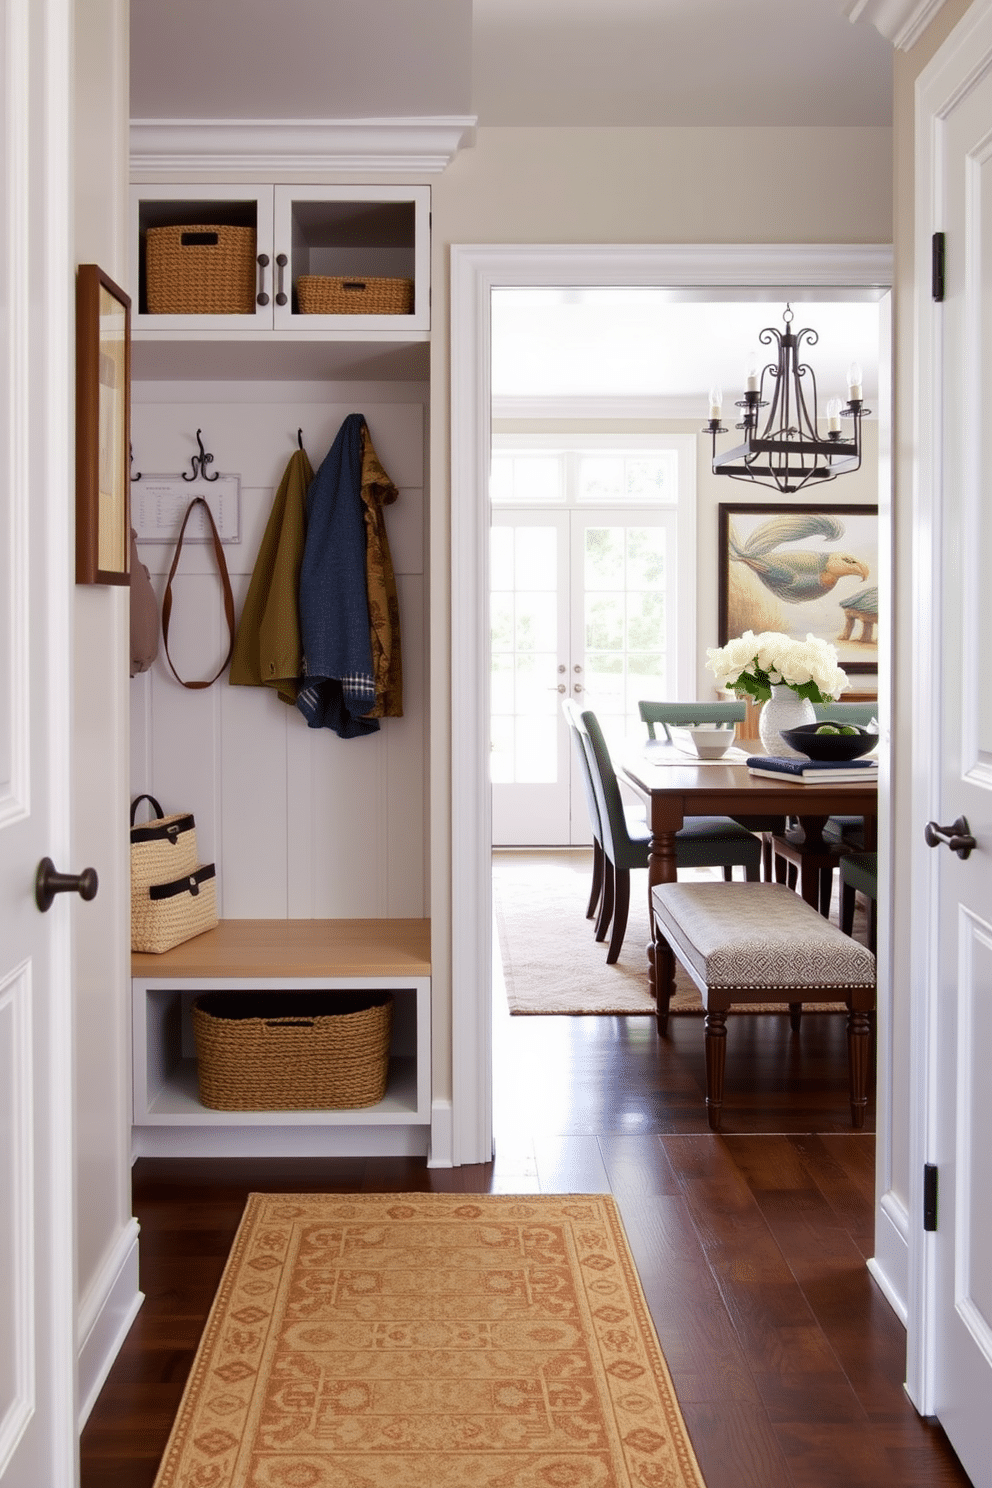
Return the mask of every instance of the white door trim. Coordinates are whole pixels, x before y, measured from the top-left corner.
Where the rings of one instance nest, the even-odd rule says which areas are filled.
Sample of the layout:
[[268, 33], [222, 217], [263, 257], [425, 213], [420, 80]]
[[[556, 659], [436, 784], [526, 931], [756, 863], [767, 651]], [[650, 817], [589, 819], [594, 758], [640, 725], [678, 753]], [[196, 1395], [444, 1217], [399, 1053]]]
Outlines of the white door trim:
[[939, 859], [923, 843], [922, 826], [927, 819], [940, 819], [940, 717], [926, 683], [939, 666], [941, 645], [941, 572], [939, 537], [943, 369], [940, 315], [932, 302], [929, 270], [932, 232], [940, 230], [944, 191], [942, 137], [946, 119], [992, 67], [992, 0], [976, 0], [917, 80], [915, 123], [915, 426], [917, 441], [916, 481], [913, 496], [912, 646], [920, 683], [913, 698], [913, 756], [911, 858], [912, 931], [911, 956], [909, 1188], [910, 1193], [907, 1391], [920, 1414], [933, 1414], [935, 1395], [936, 1270], [934, 1237], [922, 1231], [924, 1163], [934, 1159], [937, 1130], [937, 1000], [933, 993], [940, 983], [936, 965]]
[[486, 1162], [492, 1154], [491, 925], [491, 822], [487, 773], [489, 653], [488, 620], [479, 597], [488, 594], [488, 462], [491, 432], [490, 341], [490, 292], [495, 286], [648, 286], [713, 291], [811, 286], [849, 296], [855, 290], [884, 292], [892, 283], [892, 253], [889, 245], [455, 245], [451, 247], [451, 600], [452, 977], [453, 1163]]

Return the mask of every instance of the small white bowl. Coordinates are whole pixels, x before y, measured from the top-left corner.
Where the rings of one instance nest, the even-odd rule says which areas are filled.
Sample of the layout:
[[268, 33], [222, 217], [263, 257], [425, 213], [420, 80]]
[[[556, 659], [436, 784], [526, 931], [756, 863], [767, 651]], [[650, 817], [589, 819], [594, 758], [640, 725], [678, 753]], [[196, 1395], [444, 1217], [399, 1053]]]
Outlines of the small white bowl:
[[734, 741], [735, 731], [734, 726], [702, 725], [688, 730], [697, 754], [701, 759], [716, 759], [722, 757]]

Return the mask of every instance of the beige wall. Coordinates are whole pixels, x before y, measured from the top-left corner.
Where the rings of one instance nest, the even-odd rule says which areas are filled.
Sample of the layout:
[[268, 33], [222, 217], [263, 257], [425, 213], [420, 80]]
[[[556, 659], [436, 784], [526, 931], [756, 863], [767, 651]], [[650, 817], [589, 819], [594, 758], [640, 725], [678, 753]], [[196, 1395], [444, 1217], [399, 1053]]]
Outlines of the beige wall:
[[474, 149], [463, 151], [433, 186], [433, 263], [430, 554], [431, 592], [431, 824], [435, 1098], [450, 1094], [450, 684], [450, 559], [448, 251], [452, 243], [794, 243], [889, 242], [891, 237], [891, 137], [888, 129], [482, 129]]
[[[101, 886], [96, 901], [73, 911], [76, 1014], [77, 1251], [81, 1365], [80, 1391], [84, 1409], [105, 1355], [126, 1315], [125, 1292], [133, 1299], [136, 1278], [126, 1259], [132, 1248], [130, 1189], [129, 915], [127, 774], [128, 596], [125, 587], [77, 586], [74, 591], [74, 693], [72, 701], [73, 863], [97, 868]], [[77, 0], [75, 31], [75, 262], [96, 262], [121, 285], [126, 284], [126, 210], [128, 173], [127, 0]]]

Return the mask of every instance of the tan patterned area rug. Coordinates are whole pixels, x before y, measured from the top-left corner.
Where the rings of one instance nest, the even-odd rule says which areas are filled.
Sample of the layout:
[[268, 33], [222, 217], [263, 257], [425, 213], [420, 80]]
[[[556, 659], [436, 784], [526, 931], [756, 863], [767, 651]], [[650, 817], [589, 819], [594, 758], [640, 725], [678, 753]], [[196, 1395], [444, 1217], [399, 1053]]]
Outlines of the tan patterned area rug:
[[[507, 1002], [513, 1015], [652, 1015], [656, 1007], [648, 989], [646, 946], [649, 940], [646, 872], [632, 873], [631, 899], [627, 929], [618, 962], [606, 965], [607, 944], [595, 940], [594, 922], [585, 918], [591, 880], [592, 850], [503, 850], [493, 851], [493, 893], [494, 915]], [[680, 965], [676, 966], [676, 991], [669, 1008], [673, 1014], [703, 1014], [700, 994]], [[782, 1004], [754, 1004], [740, 1010], [750, 1012], [773, 1011], [788, 1015]], [[840, 1010], [840, 1004], [807, 1004], [807, 1010]], [[720, 870], [696, 870], [692, 877], [720, 878]], [[860, 940], [864, 914], [856, 915], [855, 934]]]
[[704, 1488], [613, 1199], [609, 1196], [317, 1195], [250, 1195], [156, 1481], [160, 1488]]

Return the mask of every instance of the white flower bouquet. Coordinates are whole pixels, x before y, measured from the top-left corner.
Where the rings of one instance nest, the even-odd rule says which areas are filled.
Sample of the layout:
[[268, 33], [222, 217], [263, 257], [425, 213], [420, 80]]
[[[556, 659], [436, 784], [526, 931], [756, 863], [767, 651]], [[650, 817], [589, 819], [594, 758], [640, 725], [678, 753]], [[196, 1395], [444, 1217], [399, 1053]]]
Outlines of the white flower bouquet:
[[720, 648], [707, 648], [707, 666], [715, 675], [718, 687], [744, 692], [757, 701], [769, 700], [772, 687], [787, 686], [799, 697], [820, 704], [836, 699], [850, 684], [846, 674], [839, 666], [835, 647], [809, 633], [803, 642], [778, 632], [755, 633], [749, 630]]

